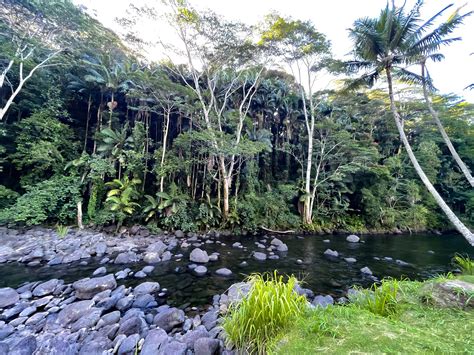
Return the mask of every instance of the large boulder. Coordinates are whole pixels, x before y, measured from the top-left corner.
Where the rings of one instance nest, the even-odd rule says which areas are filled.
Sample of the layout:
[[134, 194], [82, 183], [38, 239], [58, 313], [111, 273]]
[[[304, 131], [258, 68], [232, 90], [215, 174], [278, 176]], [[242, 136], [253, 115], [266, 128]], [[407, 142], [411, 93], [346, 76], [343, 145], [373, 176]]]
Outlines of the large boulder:
[[321, 295], [317, 295], [312, 302], [312, 305], [316, 307], [326, 308], [327, 307], [334, 304], [334, 300], [332, 296], [328, 295], [325, 296]]
[[422, 293], [423, 297], [426, 301], [439, 307], [452, 308], [474, 308], [474, 288], [474, 284], [459, 280], [448, 280], [440, 282], [431, 282], [422, 287]]
[[157, 314], [152, 322], [156, 325], [167, 332], [170, 332], [173, 328], [178, 326], [184, 323], [185, 319], [185, 315], [183, 311], [177, 308], [169, 308]]
[[34, 288], [32, 294], [36, 297], [42, 297], [47, 295], [52, 294], [58, 285], [62, 284], [62, 281], [61, 281], [57, 279], [52, 279], [50, 280], [40, 284]]
[[5, 288], [0, 288], [0, 308], [4, 308], [13, 305], [19, 301], [19, 294], [12, 288], [7, 287]]
[[118, 254], [114, 262], [116, 264], [125, 264], [134, 263], [138, 262], [140, 258], [139, 257], [135, 252], [129, 251], [130, 252], [125, 252]]
[[158, 349], [164, 344], [168, 341], [168, 336], [166, 332], [162, 329], [151, 329], [148, 333], [144, 341], [141, 352], [141, 355], [154, 355], [158, 353]]
[[189, 259], [190, 257], [190, 261], [198, 263], [205, 263], [209, 262], [209, 257], [206, 251], [204, 251], [199, 248], [195, 248], [191, 253]]
[[90, 300], [85, 300], [70, 304], [65, 306], [63, 310], [60, 311], [58, 315], [57, 322], [63, 327], [71, 323], [76, 321], [80, 318], [87, 314], [90, 309], [94, 306], [94, 301]]
[[357, 235], [350, 235], [346, 237], [346, 241], [350, 242], [351, 243], [357, 243], [361, 240], [360, 239]]
[[167, 249], [167, 245], [165, 244], [161, 241], [158, 241], [152, 244], [147, 247], [146, 252], [155, 253], [157, 253], [160, 257]]
[[83, 279], [73, 283], [73, 287], [76, 292], [76, 297], [80, 299], [91, 299], [95, 295], [103, 291], [108, 290], [114, 290], [117, 286], [116, 280], [112, 274], [104, 276], [90, 279], [89, 278]]

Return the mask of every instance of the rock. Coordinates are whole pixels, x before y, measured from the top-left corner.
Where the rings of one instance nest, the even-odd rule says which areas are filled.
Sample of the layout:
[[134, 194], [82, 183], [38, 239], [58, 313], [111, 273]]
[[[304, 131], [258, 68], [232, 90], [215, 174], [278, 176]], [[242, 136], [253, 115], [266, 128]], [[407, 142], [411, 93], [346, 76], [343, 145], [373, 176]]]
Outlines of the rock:
[[270, 255], [268, 258], [268, 259], [272, 260], [276, 260], [281, 258], [277, 255]]
[[370, 268], [366, 267], [364, 267], [360, 269], [361, 272], [368, 275], [373, 275], [372, 270], [371, 272]]
[[144, 294], [150, 294], [158, 292], [160, 289], [160, 284], [156, 282], [144, 282], [134, 288], [133, 292], [136, 296]]
[[42, 321], [49, 313], [47, 312], [38, 312], [40, 313], [36, 313], [26, 320], [25, 324], [28, 325], [35, 325]]
[[398, 265], [403, 266], [408, 266], [411, 265], [407, 262], [403, 261], [399, 259], [398, 259], [395, 261]]
[[449, 280], [438, 282], [430, 282], [423, 286], [421, 292], [426, 302], [433, 304], [439, 307], [452, 308], [457, 308], [470, 309], [474, 308], [474, 288], [474, 284], [459, 280], [453, 279], [455, 280]]
[[70, 304], [65, 306], [63, 310], [60, 311], [58, 315], [57, 322], [63, 327], [73, 322], [74, 322], [80, 318], [85, 314], [94, 306], [94, 302], [91, 300], [85, 300]]
[[172, 254], [170, 251], [165, 251], [162, 255], [161, 260], [162, 258], [163, 263], [165, 261], [167, 261], [171, 260]]
[[79, 345], [72, 341], [70, 342], [65, 339], [65, 336], [60, 336], [63, 334], [56, 335], [50, 334], [46, 334], [48, 335], [38, 338], [37, 350], [36, 354], [61, 355], [73, 355], [77, 354], [79, 349]]
[[185, 316], [183, 311], [177, 308], [170, 308], [164, 311], [157, 314], [152, 322], [156, 325], [167, 332], [169, 332], [175, 327], [183, 324], [185, 320]]
[[180, 230], [176, 230], [174, 233], [174, 234], [177, 238], [181, 238], [180, 239], [184, 237], [184, 232]]
[[282, 244], [278, 246], [277, 247], [277, 251], [280, 252], [286, 252], [288, 251], [288, 247], [287, 245], [283, 243], [284, 244]]
[[303, 264], [303, 260], [299, 259], [297, 259], [296, 262], [298, 265], [302, 265]]
[[325, 256], [336, 257], [340, 256], [338, 255], [340, 254], [336, 251], [331, 249], [326, 249], [324, 253]]
[[20, 311], [19, 317], [27, 317], [36, 312], [37, 308], [35, 306], [31, 306], [26, 308], [21, 312]]
[[283, 244], [284, 244], [281, 240], [277, 238], [273, 238], [270, 243], [270, 244], [278, 247], [279, 246]]
[[349, 263], [355, 263], [357, 260], [355, 258], [349, 257], [348, 258], [344, 258], [345, 261]]
[[357, 243], [361, 240], [360, 239], [358, 236], [354, 235], [350, 235], [346, 237], [346, 241], [350, 242], [351, 243]]
[[120, 311], [115, 311], [110, 313], [109, 313], [101, 317], [97, 324], [97, 328], [117, 323], [119, 322], [121, 315]]
[[142, 349], [140, 355], [154, 355], [158, 354], [158, 350], [162, 345], [168, 341], [168, 336], [166, 332], [162, 329], [151, 329], [148, 333], [143, 344]]
[[12, 325], [8, 324], [0, 328], [0, 341], [6, 338], [14, 332], [14, 329]]
[[219, 348], [219, 344], [220, 344], [219, 340], [210, 338], [204, 338], [204, 337], [196, 340], [194, 344], [194, 354], [197, 355], [212, 355], [216, 354]]
[[135, 273], [134, 276], [136, 278], [146, 278], [147, 276], [147, 274], [146, 273], [142, 271], [139, 271]]
[[110, 274], [105, 276], [91, 279], [88, 278], [74, 282], [73, 287], [76, 292], [76, 297], [80, 299], [91, 299], [95, 295], [100, 292], [107, 290], [114, 290], [117, 286], [116, 280], [112, 274]]
[[34, 353], [37, 347], [37, 342], [35, 337], [33, 336], [28, 336], [26, 337], [21, 339], [16, 345], [11, 348], [8, 354], [11, 355], [30, 355]]
[[186, 344], [188, 348], [192, 350], [194, 347], [195, 342], [200, 338], [208, 338], [210, 335], [208, 331], [202, 326], [198, 326], [197, 329], [196, 329], [185, 334], [183, 340]]
[[317, 296], [316, 296], [312, 302], [312, 305], [318, 307], [325, 308], [330, 305], [332, 305], [334, 304], [334, 300], [332, 296], [328, 295], [325, 296], [319, 295]]
[[201, 265], [197, 266], [197, 267], [193, 269], [193, 272], [199, 276], [202, 276], [206, 274], [207, 272], [207, 268], [204, 266]]
[[172, 341], [163, 345], [158, 353], [160, 355], [185, 355], [186, 353], [187, 348], [186, 344], [176, 341]]
[[203, 315], [200, 320], [201, 322], [208, 331], [215, 327], [217, 323], [219, 312], [217, 308], [213, 309], [212, 309]]
[[227, 292], [228, 300], [229, 303], [232, 303], [237, 302], [243, 299], [250, 291], [251, 286], [249, 283], [241, 282], [237, 283], [230, 286]]
[[84, 314], [75, 322], [71, 325], [71, 332], [75, 332], [83, 328], [88, 329], [90, 329], [96, 325], [100, 318], [102, 313], [102, 309], [100, 308], [92, 308]]
[[151, 244], [147, 247], [146, 252], [150, 252], [157, 253], [160, 257], [167, 249], [167, 245], [160, 240], [156, 242]]
[[152, 273], [155, 268], [154, 266], [145, 266], [142, 270], [145, 274], [149, 274]]
[[133, 316], [128, 319], [122, 322], [118, 331], [118, 334], [123, 334], [127, 336], [131, 335], [135, 333], [141, 333], [142, 329], [143, 328], [147, 326], [145, 321], [143, 319], [138, 316]]
[[18, 293], [12, 288], [7, 287], [5, 288], [0, 288], [0, 308], [5, 308], [10, 306], [13, 305], [18, 302], [20, 298]]
[[253, 252], [253, 254], [252, 255], [255, 260], [261, 261], [265, 261], [267, 259], [267, 255], [265, 253], [259, 252]]
[[104, 350], [109, 349], [112, 345], [112, 341], [111, 343], [110, 339], [105, 336], [100, 336], [96, 338], [95, 338], [91, 341], [85, 342], [82, 346], [78, 354], [81, 355], [95, 355], [104, 354]]
[[92, 275], [95, 276], [103, 275], [107, 273], [107, 271], [105, 267], [100, 267], [98, 268], [94, 271]]
[[232, 247], [235, 248], [243, 248], [242, 244], [240, 242], [236, 242], [232, 244]]
[[59, 285], [63, 282], [57, 279], [52, 279], [48, 281], [40, 284], [34, 288], [32, 292], [33, 296], [38, 297], [42, 297], [47, 295], [52, 294], [57, 287]]
[[157, 303], [152, 295], [148, 294], [143, 294], [145, 295], [140, 295], [136, 297], [132, 305], [133, 308], [142, 308], [140, 309], [150, 308], [157, 305]]
[[101, 256], [105, 254], [107, 250], [107, 244], [104, 242], [101, 242], [97, 243], [95, 248], [95, 252], [97, 256]]
[[189, 258], [191, 262], [201, 263], [205, 263], [209, 262], [209, 257], [206, 251], [204, 251], [199, 248], [195, 248], [191, 253]]
[[135, 263], [139, 261], [139, 257], [138, 256], [135, 252], [130, 251], [125, 253], [122, 253], [118, 254], [114, 262], [116, 264], [124, 264]]
[[248, 265], [249, 264], [245, 261], [243, 261], [238, 265], [241, 267], [247, 267]]
[[129, 295], [125, 297], [119, 299], [115, 305], [116, 308], [121, 311], [124, 311], [131, 307], [132, 303], [133, 304], [134, 297], [133, 295]]
[[220, 276], [224, 276], [227, 277], [232, 275], [232, 271], [230, 269], [226, 268], [221, 268], [217, 270], [216, 269], [215, 273]]
[[219, 259], [219, 255], [215, 254], [211, 254], [209, 257], [209, 260], [212, 261], [217, 261]]

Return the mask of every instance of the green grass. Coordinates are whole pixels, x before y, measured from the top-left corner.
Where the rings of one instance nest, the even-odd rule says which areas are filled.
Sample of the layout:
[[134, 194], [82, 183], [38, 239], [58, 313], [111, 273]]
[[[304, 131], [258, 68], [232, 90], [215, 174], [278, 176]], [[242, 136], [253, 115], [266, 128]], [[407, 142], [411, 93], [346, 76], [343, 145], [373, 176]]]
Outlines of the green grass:
[[[398, 283], [397, 312], [387, 316], [382, 316], [356, 304], [350, 304], [346, 306], [334, 306], [323, 309], [312, 310], [301, 316], [287, 332], [280, 337], [274, 350], [274, 354], [310, 354], [321, 353], [336, 354], [359, 353], [395, 353], [410, 354], [414, 353], [437, 354], [474, 354], [474, 338], [472, 337], [474, 328], [474, 311], [464, 311], [456, 308], [446, 309], [439, 309], [423, 303], [420, 296], [421, 282], [401, 281]], [[463, 276], [463, 280], [469, 282], [470, 278]]]
[[465, 275], [474, 275], [474, 260], [469, 259], [469, 256], [465, 256], [458, 254], [453, 259], [453, 264], [460, 269], [462, 274]]
[[369, 310], [371, 312], [383, 316], [389, 316], [398, 312], [398, 301], [397, 297], [399, 290], [399, 281], [394, 279], [385, 279], [379, 284], [373, 284], [370, 289], [365, 289], [357, 288], [356, 293], [349, 297], [350, 301], [354, 304], [363, 309]]
[[298, 280], [292, 276], [285, 282], [283, 276], [275, 274], [266, 274], [262, 275], [256, 274], [250, 276], [248, 280], [252, 284], [249, 294], [239, 303], [231, 305], [228, 314], [224, 319], [223, 328], [227, 334], [226, 342], [233, 345], [247, 353], [265, 354], [281, 331], [290, 326], [293, 321], [307, 309], [307, 302], [305, 296], [300, 296], [293, 291]]
[[67, 226], [59, 225], [59, 223], [56, 227], [56, 232], [59, 238], [64, 238], [67, 234], [69, 232], [69, 228]]

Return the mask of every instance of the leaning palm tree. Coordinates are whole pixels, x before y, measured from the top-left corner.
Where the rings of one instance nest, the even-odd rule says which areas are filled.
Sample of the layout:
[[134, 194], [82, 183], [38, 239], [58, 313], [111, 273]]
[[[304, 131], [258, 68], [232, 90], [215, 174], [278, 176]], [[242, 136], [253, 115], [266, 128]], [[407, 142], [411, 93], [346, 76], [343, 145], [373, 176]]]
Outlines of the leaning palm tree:
[[429, 180], [415, 156], [405, 133], [403, 120], [399, 113], [395, 102], [393, 84], [393, 76], [407, 64], [413, 64], [414, 58], [409, 55], [417, 49], [421, 49], [429, 44], [429, 40], [423, 40], [422, 35], [429, 24], [420, 26], [420, 18], [419, 11], [423, 1], [419, 0], [411, 11], [406, 12], [404, 7], [398, 8], [394, 5], [385, 7], [378, 18], [364, 18], [356, 20], [353, 27], [350, 31], [350, 36], [354, 43], [354, 60], [347, 63], [348, 68], [353, 71], [363, 70], [367, 71], [360, 78], [355, 80], [352, 85], [368, 84], [372, 85], [385, 73], [387, 79], [391, 111], [402, 142], [406, 150], [411, 162], [420, 178], [439, 206], [459, 232], [465, 237], [470, 244], [474, 246], [474, 235], [451, 210]]
[[[442, 54], [438, 52], [439, 48], [462, 39], [459, 37], [453, 37], [447, 38], [466, 17], [472, 15], [472, 11], [461, 16], [459, 13], [459, 7], [446, 21], [432, 31], [422, 37], [419, 41], [424, 41], [428, 44], [420, 48], [415, 43], [411, 55], [419, 57], [419, 63], [421, 67], [421, 79], [425, 101], [429, 111], [439, 130], [441, 135], [451, 154], [462, 172], [472, 187], [474, 187], [474, 178], [469, 169], [457, 152], [450, 139], [439, 117], [438, 113], [434, 108], [430, 98], [429, 91], [434, 88], [427, 66], [427, 61], [430, 60], [437, 62], [445, 58]], [[437, 18], [454, 5], [450, 4], [443, 9], [430, 19], [430, 23]], [[418, 79], [411, 73], [407, 73], [410, 78]]]

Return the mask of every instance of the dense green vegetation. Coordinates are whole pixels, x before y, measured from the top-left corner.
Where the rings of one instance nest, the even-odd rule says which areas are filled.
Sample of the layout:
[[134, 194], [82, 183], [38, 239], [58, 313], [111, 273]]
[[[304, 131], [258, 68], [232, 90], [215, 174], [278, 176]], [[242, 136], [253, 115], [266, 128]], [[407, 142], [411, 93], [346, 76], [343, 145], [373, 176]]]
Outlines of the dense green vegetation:
[[[261, 228], [318, 231], [409, 231], [451, 228], [437, 198], [419, 178], [421, 169], [439, 195], [468, 228], [474, 226], [474, 192], [465, 173], [474, 165], [474, 105], [433, 90], [430, 78], [410, 75], [403, 66], [442, 58], [433, 55], [444, 48], [437, 40], [449, 40], [451, 34], [466, 16], [457, 13], [437, 27], [432, 32], [418, 31], [430, 39], [414, 46], [416, 9], [404, 19], [388, 7], [378, 23], [362, 18], [351, 33], [355, 44], [354, 61], [347, 63], [332, 60], [330, 41], [310, 23], [270, 15], [261, 26], [254, 28], [227, 21], [210, 12], [200, 13], [181, 1], [169, 1], [169, 19], [180, 41], [180, 50], [190, 54], [186, 64], [150, 63], [124, 46], [116, 36], [66, 0], [7, 1], [0, 13], [0, 53], [2, 121], [0, 127], [1, 147], [0, 223], [21, 225], [48, 224], [108, 225], [147, 224], [150, 229], [179, 229], [187, 231], [221, 228], [252, 231]], [[386, 48], [380, 45], [380, 53], [372, 53], [362, 46], [369, 40], [385, 44], [387, 34], [381, 25], [403, 20], [411, 26]], [[318, 91], [304, 84], [308, 78], [319, 81], [322, 72], [331, 72], [341, 80], [337, 89]], [[391, 93], [358, 85], [387, 77], [392, 74]], [[353, 81], [355, 69], [374, 69]], [[451, 145], [446, 142], [433, 116], [434, 111]], [[365, 20], [375, 31], [363, 32]], [[421, 168], [414, 169], [412, 152]], [[304, 74], [294, 70], [297, 66], [308, 71]], [[393, 54], [390, 64], [382, 58]], [[157, 16], [151, 10], [140, 15]], [[254, 44], [243, 38], [259, 38]]]

